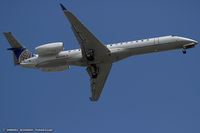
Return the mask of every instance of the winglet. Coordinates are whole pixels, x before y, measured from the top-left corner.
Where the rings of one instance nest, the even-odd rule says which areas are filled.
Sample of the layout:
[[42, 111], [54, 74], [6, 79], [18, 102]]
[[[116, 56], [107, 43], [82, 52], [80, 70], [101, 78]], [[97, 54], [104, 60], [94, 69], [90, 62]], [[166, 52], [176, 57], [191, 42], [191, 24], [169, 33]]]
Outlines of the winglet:
[[89, 97], [90, 101], [94, 102], [95, 101], [91, 98], [93, 97]]
[[67, 10], [64, 6], [64, 5], [60, 3], [60, 5], [62, 9], [63, 10]]
[[93, 101], [91, 97], [89, 97], [90, 101]]

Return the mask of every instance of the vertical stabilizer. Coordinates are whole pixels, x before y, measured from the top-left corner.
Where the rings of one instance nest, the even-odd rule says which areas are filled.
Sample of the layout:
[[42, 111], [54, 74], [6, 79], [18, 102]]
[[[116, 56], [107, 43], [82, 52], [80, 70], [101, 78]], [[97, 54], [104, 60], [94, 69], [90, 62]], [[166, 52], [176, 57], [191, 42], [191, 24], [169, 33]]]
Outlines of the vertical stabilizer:
[[14, 63], [14, 65], [19, 65], [21, 61], [25, 60], [26, 59], [31, 58], [33, 55], [30, 51], [23, 46], [12, 34], [11, 32], [4, 32], [4, 35], [8, 41], [11, 47], [12, 48], [9, 48], [7, 49], [13, 51]]

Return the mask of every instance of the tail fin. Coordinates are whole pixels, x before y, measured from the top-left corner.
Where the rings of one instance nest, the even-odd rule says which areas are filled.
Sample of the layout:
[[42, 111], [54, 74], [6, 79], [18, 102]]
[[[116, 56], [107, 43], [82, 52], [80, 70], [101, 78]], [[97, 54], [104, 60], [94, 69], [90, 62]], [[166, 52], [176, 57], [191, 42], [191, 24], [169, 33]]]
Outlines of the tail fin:
[[8, 41], [11, 47], [12, 48], [9, 48], [7, 49], [13, 51], [14, 63], [14, 65], [19, 65], [21, 61], [22, 61], [26, 59], [31, 58], [33, 55], [29, 50], [24, 47], [21, 43], [17, 41], [15, 37], [13, 36], [11, 32], [4, 32], [4, 35]]

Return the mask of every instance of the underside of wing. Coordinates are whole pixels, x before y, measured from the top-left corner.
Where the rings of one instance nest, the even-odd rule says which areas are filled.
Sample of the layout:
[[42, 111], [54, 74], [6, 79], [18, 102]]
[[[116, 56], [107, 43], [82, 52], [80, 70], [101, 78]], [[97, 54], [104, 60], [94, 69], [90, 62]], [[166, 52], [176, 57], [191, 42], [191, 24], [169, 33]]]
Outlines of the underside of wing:
[[87, 71], [90, 77], [90, 84], [92, 96], [90, 99], [92, 100], [90, 101], [98, 101], [99, 98], [103, 89], [108, 76], [111, 68], [112, 66], [112, 64], [97, 64], [92, 66], [91, 66], [87, 68]]
[[72, 30], [79, 43], [81, 47], [82, 53], [84, 58], [90, 61], [97, 60], [107, 57], [110, 52], [110, 50], [99, 40], [79, 21], [76, 17], [61, 4], [61, 6], [72, 27]]
[[87, 71], [90, 77], [90, 84], [92, 96], [90, 99], [92, 100], [90, 101], [98, 101], [103, 89], [107, 78], [109, 74], [110, 70], [112, 66], [112, 63], [108, 63], [110, 60], [110, 50], [87, 29], [76, 17], [61, 4], [60, 3], [62, 10], [63, 8], [64, 13], [69, 21], [71, 25], [72, 29], [73, 32], [80, 45], [83, 57], [83, 58], [87, 64]]

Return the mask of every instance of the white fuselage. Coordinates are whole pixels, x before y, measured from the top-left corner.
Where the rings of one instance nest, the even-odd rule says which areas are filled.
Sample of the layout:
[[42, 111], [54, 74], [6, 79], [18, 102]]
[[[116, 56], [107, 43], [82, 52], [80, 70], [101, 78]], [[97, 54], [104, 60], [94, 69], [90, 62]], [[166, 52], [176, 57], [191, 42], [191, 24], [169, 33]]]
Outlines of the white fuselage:
[[23, 61], [20, 65], [24, 67], [33, 68], [46, 68], [51, 67], [49, 68], [63, 67], [72, 65], [77, 66], [87, 66], [91, 64], [96, 63], [106, 62], [113, 63], [128, 57], [137, 55], [164, 51], [176, 49], [185, 49], [190, 48], [196, 45], [198, 43], [197, 42], [191, 39], [175, 36], [165, 36], [163, 37], [162, 37], [132, 41], [119, 43], [107, 45], [106, 46], [111, 52], [109, 53], [110, 57], [109, 59], [105, 58], [102, 57], [102, 59], [94, 62], [90, 62], [86, 60], [82, 57], [82, 54], [81, 49], [77, 49], [65, 51], [61, 51], [61, 52], [55, 55], [51, 56], [43, 56], [41, 57], [37, 55], [29, 59]]

